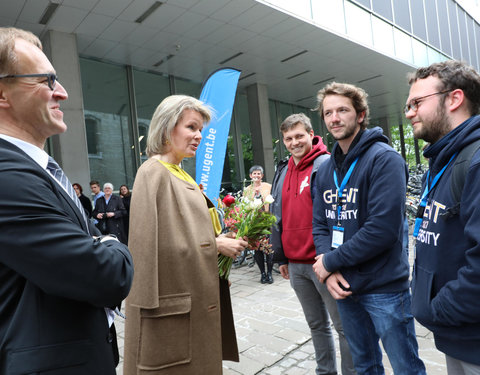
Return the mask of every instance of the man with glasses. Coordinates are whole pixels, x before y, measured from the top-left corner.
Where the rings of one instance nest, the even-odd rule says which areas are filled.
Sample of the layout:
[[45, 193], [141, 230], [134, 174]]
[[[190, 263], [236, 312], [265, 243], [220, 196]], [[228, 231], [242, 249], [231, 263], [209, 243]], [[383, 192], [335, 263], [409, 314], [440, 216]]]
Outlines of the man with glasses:
[[133, 276], [133, 263], [127, 247], [112, 237], [92, 237], [97, 231], [89, 222], [69, 180], [56, 162], [43, 150], [47, 137], [65, 132], [67, 128], [59, 103], [68, 98], [67, 92], [58, 81], [53, 67], [43, 52], [41, 42], [33, 33], [13, 28], [0, 28], [0, 183], [1, 187], [0, 200], [0, 374], [58, 373], [63, 375], [84, 374], [114, 374], [118, 357], [112, 311], [128, 294]]
[[381, 340], [395, 374], [425, 375], [425, 367], [419, 357], [413, 317], [410, 311], [411, 296], [409, 290], [409, 268], [407, 256], [402, 243], [405, 206], [407, 171], [405, 162], [399, 154], [388, 145], [388, 139], [383, 134], [381, 128], [367, 129], [369, 113], [366, 91], [351, 84], [331, 82], [317, 94], [319, 112], [333, 138], [337, 141], [333, 147], [330, 161], [320, 165], [314, 185], [313, 222], [313, 236], [317, 254], [317, 260], [313, 267], [320, 281], [326, 284], [331, 295], [336, 299], [345, 335], [349, 344], [355, 368], [358, 374], [384, 374], [380, 344]]
[[409, 76], [410, 91], [405, 108], [406, 116], [412, 124], [414, 136], [431, 143], [424, 151], [424, 156], [429, 159], [429, 171], [426, 175], [420, 207], [414, 231], [416, 239], [416, 253], [412, 286], [412, 311], [417, 320], [434, 333], [436, 347], [446, 354], [448, 374], [480, 374], [480, 153], [477, 146], [471, 149], [471, 158], [464, 167], [464, 186], [459, 200], [455, 199], [454, 184], [460, 165], [455, 163], [464, 149], [480, 139], [480, 75], [471, 67], [462, 62], [446, 61], [419, 69]]

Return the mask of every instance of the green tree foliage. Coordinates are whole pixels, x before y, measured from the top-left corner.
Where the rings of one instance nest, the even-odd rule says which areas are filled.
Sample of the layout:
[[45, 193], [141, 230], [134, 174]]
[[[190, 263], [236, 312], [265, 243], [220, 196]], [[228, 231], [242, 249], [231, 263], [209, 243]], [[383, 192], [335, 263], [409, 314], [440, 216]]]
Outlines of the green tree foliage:
[[[414, 142], [413, 130], [411, 125], [408, 124], [403, 126], [404, 137], [405, 145], [406, 161], [409, 167], [416, 167], [415, 149]], [[401, 152], [401, 144], [400, 137], [399, 126], [392, 126], [390, 129], [392, 146], [396, 151]], [[420, 158], [421, 164], [427, 166], [428, 162], [422, 155], [422, 151], [421, 151], [426, 143], [422, 140], [418, 140], [419, 147], [420, 151]]]

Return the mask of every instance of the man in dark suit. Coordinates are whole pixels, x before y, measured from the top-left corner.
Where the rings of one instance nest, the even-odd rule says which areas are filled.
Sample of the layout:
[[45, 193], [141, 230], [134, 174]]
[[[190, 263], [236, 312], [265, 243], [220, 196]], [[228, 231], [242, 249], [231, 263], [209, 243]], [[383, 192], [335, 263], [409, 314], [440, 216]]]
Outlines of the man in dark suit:
[[43, 150], [47, 137], [67, 131], [59, 103], [69, 96], [57, 79], [53, 67], [42, 51], [40, 41], [31, 33], [12, 28], [0, 28], [0, 300], [0, 375], [36, 374], [61, 375], [82, 375], [89, 374], [114, 375], [118, 356], [111, 309], [119, 305], [129, 292], [133, 276], [133, 263], [127, 247], [112, 237], [92, 237], [96, 232], [88, 223], [69, 182], [63, 172]]

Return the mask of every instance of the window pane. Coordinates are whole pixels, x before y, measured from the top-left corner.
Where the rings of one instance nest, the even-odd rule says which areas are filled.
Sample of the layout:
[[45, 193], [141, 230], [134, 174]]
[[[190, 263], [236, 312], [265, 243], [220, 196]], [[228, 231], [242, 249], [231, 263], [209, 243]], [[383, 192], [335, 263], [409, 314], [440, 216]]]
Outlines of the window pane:
[[220, 195], [226, 195], [227, 192], [231, 193], [239, 191], [242, 187], [238, 173], [237, 161], [238, 159], [236, 150], [237, 150], [235, 143], [235, 126], [234, 122], [232, 122], [227, 140], [227, 145], [225, 157], [221, 186], [221, 190], [224, 189], [224, 190], [220, 192]]
[[437, 4], [437, 8], [439, 20], [440, 36], [442, 51], [449, 55], [453, 54], [452, 53], [450, 38], [450, 30], [449, 25], [447, 5], [445, 0], [440, 0]]
[[102, 185], [106, 182], [111, 182], [117, 190], [122, 184], [126, 184], [131, 188], [135, 174], [134, 154], [131, 123], [127, 81], [125, 68], [114, 65], [81, 58], [80, 63], [84, 105], [84, 113], [87, 124], [87, 146], [89, 150], [89, 161], [91, 178], [99, 181]]
[[414, 0], [410, 0], [410, 7], [411, 11], [412, 21], [413, 34], [422, 40], [427, 41], [427, 36], [425, 22], [425, 16], [424, 9], [422, 1]]
[[415, 65], [420, 67], [429, 65], [427, 46], [423, 43], [415, 39], [412, 39], [412, 47], [413, 51], [414, 63]]
[[445, 56], [433, 49], [428, 47], [427, 49], [428, 57], [428, 63], [429, 65], [433, 63], [440, 62], [447, 60], [447, 59]]
[[[295, 113], [293, 109], [292, 105], [285, 103], [277, 101], [275, 101], [276, 111], [276, 119], [277, 127], [279, 128], [282, 122], [290, 115], [294, 113]], [[284, 154], [285, 156], [290, 155], [288, 151], [284, 148]], [[281, 138], [280, 140], [283, 145], [283, 141]]]
[[170, 95], [170, 89], [168, 77], [158, 74], [150, 73], [138, 70], [134, 70], [134, 82], [136, 98], [139, 133], [140, 153], [142, 161], [146, 161], [147, 157], [145, 152], [146, 148], [146, 140], [151, 119], [155, 110], [163, 99]]
[[[248, 170], [253, 164], [253, 151], [251, 138], [247, 94], [237, 94], [234, 107], [234, 114], [236, 131], [232, 133], [233, 123], [230, 127], [230, 132], [227, 150], [229, 157], [229, 161], [230, 171], [224, 170], [222, 179], [222, 183], [233, 185], [232, 191], [239, 191], [243, 186], [243, 179], [248, 176]], [[243, 167], [243, 174], [241, 172]]]
[[436, 0], [425, 0], [425, 10], [427, 15], [426, 20], [427, 20], [428, 38], [429, 43], [437, 48], [440, 48], [440, 42], [438, 25], [436, 7], [436, 3], [435, 5]]
[[279, 130], [280, 124], [277, 124], [276, 111], [276, 106], [274, 100], [269, 100], [269, 108], [271, 127], [272, 138], [274, 158], [274, 162], [275, 166], [283, 159], [286, 154], [285, 149], [283, 142], [283, 137]]
[[472, 66], [477, 66], [478, 64], [478, 58], [476, 45], [475, 34], [475, 22], [471, 17], [467, 16], [468, 24], [467, 23], [468, 29], [468, 38], [469, 42], [470, 50], [471, 61], [470, 62]]
[[452, 0], [448, 0], [448, 10], [450, 25], [451, 38], [452, 46], [452, 54], [455, 59], [462, 59], [461, 55], [460, 40], [458, 24], [456, 8], [456, 3]]
[[470, 58], [468, 42], [467, 31], [465, 13], [462, 9], [457, 8], [459, 23], [460, 37], [462, 52], [462, 60], [466, 61], [470, 61]]
[[389, 24], [381, 19], [374, 16], [372, 16], [372, 22], [374, 45], [375, 49], [379, 50], [385, 54], [393, 56], [395, 53], [394, 46], [393, 31], [393, 27]]
[[368, 8], [368, 9], [372, 9], [371, 8], [370, 0], [353, 0], [353, 1], [362, 5]]
[[[475, 35], [477, 43], [480, 43], [480, 26], [477, 24], [475, 24]], [[480, 59], [477, 63], [477, 67], [476, 65], [477, 70], [480, 70]]]
[[394, 0], [393, 2], [394, 8], [395, 24], [401, 27], [407, 31], [411, 33], [411, 29], [410, 12], [409, 7], [408, 0]]
[[184, 79], [177, 77], [175, 77], [175, 94], [179, 94], [188, 95], [196, 98], [200, 98], [199, 97], [201, 93], [201, 83], [199, 83]]
[[370, 14], [361, 8], [357, 6], [347, 2], [345, 6], [346, 21], [347, 33], [351, 38], [356, 40], [369, 46], [373, 46], [372, 37], [372, 31], [371, 27]]
[[345, 18], [343, 4], [343, 0], [329, 0], [327, 7], [324, 2], [312, 0], [312, 7], [313, 17], [314, 21], [323, 26], [338, 32], [344, 34], [346, 33], [345, 22]]
[[[199, 98], [201, 91], [201, 83], [199, 83], [177, 77], [175, 77], [175, 94], [179, 94], [193, 96], [191, 97]], [[182, 164], [183, 169], [188, 173], [195, 179], [196, 177], [196, 157], [188, 158], [183, 159]]]
[[398, 58], [407, 62], [412, 63], [413, 61], [412, 52], [411, 37], [398, 29], [394, 29], [395, 50], [395, 54]]
[[391, 21], [393, 21], [393, 15], [392, 11], [391, 2], [390, 0], [372, 0], [373, 11]]

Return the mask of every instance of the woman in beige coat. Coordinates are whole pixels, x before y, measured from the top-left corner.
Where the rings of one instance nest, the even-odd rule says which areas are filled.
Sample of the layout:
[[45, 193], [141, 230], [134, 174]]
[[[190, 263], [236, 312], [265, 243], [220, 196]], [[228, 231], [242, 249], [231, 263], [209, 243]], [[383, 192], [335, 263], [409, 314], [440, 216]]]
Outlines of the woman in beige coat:
[[217, 262], [218, 252], [234, 258], [247, 246], [247, 242], [222, 236], [216, 237], [212, 220], [218, 220], [212, 204], [202, 193], [195, 182], [179, 165], [183, 158], [194, 156], [201, 139], [201, 129], [210, 119], [209, 109], [201, 102], [192, 97], [176, 95], [166, 98], [157, 108], [151, 121], [147, 142], [147, 152], [149, 159], [138, 170], [133, 189], [130, 212], [129, 247], [134, 260], [135, 272], [132, 289], [126, 301], [126, 312], [124, 370], [124, 375], [172, 375], [205, 374], [214, 375], [222, 373], [222, 359], [239, 360], [227, 281], [219, 280]]

